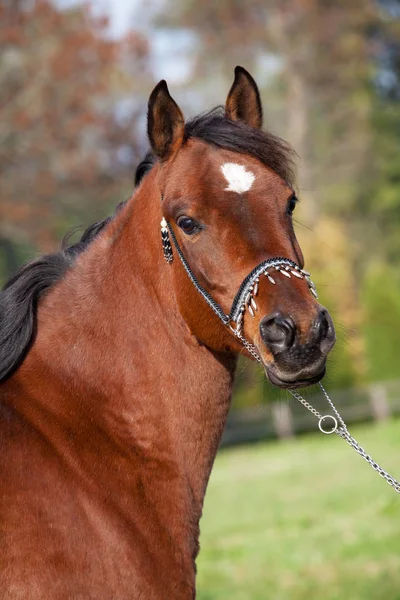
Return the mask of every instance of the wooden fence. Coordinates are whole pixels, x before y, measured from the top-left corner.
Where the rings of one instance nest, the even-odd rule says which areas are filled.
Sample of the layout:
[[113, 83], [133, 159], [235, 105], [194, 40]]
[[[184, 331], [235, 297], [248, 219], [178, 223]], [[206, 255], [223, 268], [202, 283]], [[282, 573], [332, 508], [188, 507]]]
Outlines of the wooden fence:
[[[309, 431], [317, 431], [319, 421], [304, 407], [289, 394], [287, 400], [264, 404], [250, 408], [232, 411], [228, 419], [221, 445], [226, 446], [253, 442], [275, 438], [286, 438]], [[330, 396], [344, 420], [349, 426], [353, 423], [365, 422], [373, 420], [380, 421], [396, 415], [400, 415], [400, 379], [395, 381], [381, 382], [369, 386], [347, 390], [333, 391]], [[332, 414], [330, 408], [322, 394], [318, 392], [318, 387], [310, 390], [300, 390], [305, 398], [322, 414]]]

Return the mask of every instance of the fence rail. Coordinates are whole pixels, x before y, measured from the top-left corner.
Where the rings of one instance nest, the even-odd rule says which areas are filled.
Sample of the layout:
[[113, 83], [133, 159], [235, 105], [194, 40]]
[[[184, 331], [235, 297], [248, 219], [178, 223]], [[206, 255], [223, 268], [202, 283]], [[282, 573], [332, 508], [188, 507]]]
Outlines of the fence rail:
[[[221, 445], [226, 446], [277, 438], [286, 438], [309, 431], [316, 431], [317, 422], [314, 416], [292, 397], [288, 395], [288, 400], [276, 402], [233, 411], [229, 416], [222, 440]], [[381, 421], [393, 416], [400, 415], [400, 380], [381, 382], [363, 387], [330, 392], [330, 396], [347, 425], [374, 420]], [[321, 414], [330, 414], [329, 406], [321, 393], [306, 389], [301, 392]]]

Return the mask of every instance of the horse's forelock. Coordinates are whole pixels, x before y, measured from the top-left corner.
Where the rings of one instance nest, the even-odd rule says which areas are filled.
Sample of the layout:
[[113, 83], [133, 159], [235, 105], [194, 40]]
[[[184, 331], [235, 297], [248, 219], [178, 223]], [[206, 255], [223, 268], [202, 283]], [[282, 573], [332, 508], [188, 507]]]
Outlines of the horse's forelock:
[[[185, 132], [184, 141], [191, 139], [198, 139], [222, 149], [230, 150], [239, 153], [251, 155], [275, 172], [290, 185], [294, 186], [295, 172], [295, 152], [285, 141], [271, 133], [256, 129], [240, 121], [232, 121], [225, 116], [225, 110], [223, 106], [218, 106], [213, 109], [190, 119], [185, 125]], [[150, 150], [136, 169], [135, 184], [139, 184], [147, 173], [151, 170], [158, 160]]]

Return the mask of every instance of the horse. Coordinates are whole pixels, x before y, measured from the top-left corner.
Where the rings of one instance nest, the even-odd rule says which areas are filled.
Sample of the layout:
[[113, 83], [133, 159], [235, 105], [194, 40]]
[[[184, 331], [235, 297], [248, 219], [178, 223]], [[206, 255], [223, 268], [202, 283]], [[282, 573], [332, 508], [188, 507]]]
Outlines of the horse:
[[334, 328], [328, 311], [319, 304], [293, 228], [292, 215], [296, 205], [293, 152], [287, 143], [262, 129], [262, 107], [259, 90], [251, 74], [238, 66], [225, 104], [186, 122], [163, 79], [149, 97], [147, 130], [151, 149], [137, 169], [134, 193], [108, 218], [89, 227], [79, 242], [25, 264], [8, 282], [0, 295], [0, 595], [3, 600], [128, 600], [195, 599], [199, 525], [206, 488], [228, 412], [238, 355], [242, 354], [261, 363], [270, 382], [283, 388], [299, 388], [322, 379], [328, 354], [334, 343]]

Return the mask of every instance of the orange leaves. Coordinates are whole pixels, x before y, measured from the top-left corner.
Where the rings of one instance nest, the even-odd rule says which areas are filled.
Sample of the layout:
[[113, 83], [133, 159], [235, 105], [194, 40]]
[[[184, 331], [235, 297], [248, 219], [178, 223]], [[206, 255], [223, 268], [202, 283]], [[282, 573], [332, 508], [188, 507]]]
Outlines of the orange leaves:
[[19, 110], [21, 111], [16, 111], [12, 116], [13, 122], [13, 126], [18, 130], [24, 130], [25, 128], [30, 126], [31, 122], [31, 118], [27, 110]]
[[[0, 150], [0, 195], [1, 217], [7, 220], [10, 231], [21, 233], [31, 243], [48, 242], [49, 233], [60, 229], [59, 220], [65, 221], [71, 212], [76, 215], [72, 222], [95, 219], [100, 213], [99, 200], [111, 205], [116, 181], [131, 179], [132, 168], [118, 163], [118, 150], [124, 144], [136, 145], [128, 136], [134, 130], [134, 112], [129, 116], [124, 129], [118, 122], [118, 103], [132, 97], [138, 78], [134, 68], [136, 58], [142, 73], [148, 52], [147, 40], [133, 32], [126, 40], [114, 41], [106, 37], [107, 18], [93, 16], [89, 5], [78, 5], [63, 11], [50, 0], [15, 0], [11, 3], [0, 2]], [[49, 211], [49, 201], [57, 210]], [[129, 72], [125, 69], [124, 64], [129, 64]]]

